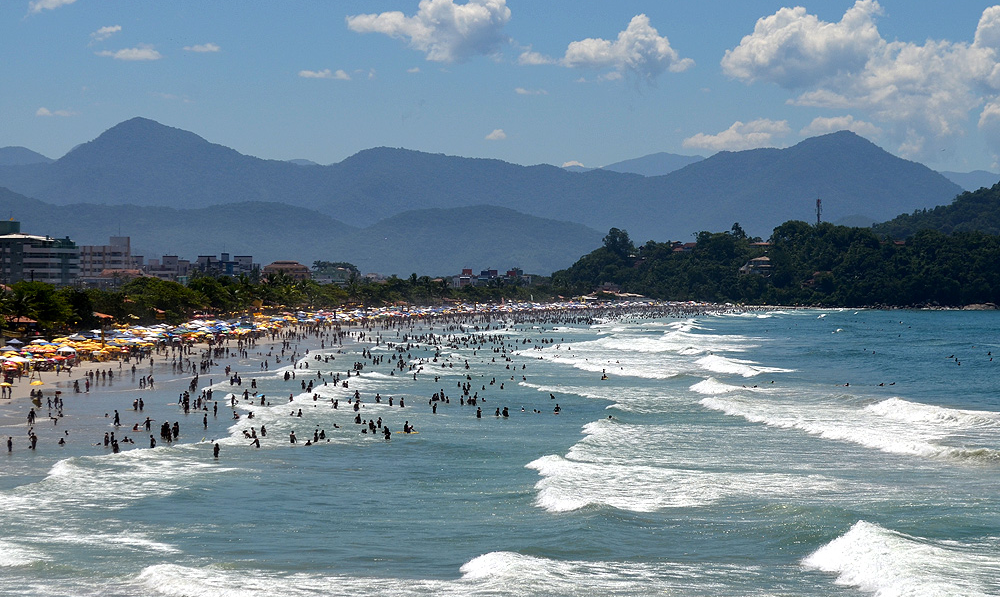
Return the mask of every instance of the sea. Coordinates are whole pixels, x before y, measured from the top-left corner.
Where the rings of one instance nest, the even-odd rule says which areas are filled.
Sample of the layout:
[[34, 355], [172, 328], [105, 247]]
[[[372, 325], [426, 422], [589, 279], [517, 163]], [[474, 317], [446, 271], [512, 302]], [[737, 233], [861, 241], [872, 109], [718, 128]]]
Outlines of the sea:
[[[163, 359], [138, 374], [156, 373], [155, 389], [139, 390], [126, 365], [113, 383], [98, 383], [87, 395], [64, 391], [64, 418], [36, 421], [40, 446], [27, 449], [26, 401], [0, 405], [0, 436], [14, 435], [14, 451], [0, 453], [0, 596], [229, 596], [422, 595], [941, 596], [1000, 596], [1000, 314], [993, 312], [774, 309], [645, 319], [638, 315], [585, 319], [495, 317], [448, 329], [440, 322], [404, 329], [377, 329], [334, 345], [314, 339], [295, 341], [279, 363], [281, 346], [263, 342], [246, 356], [225, 358], [199, 378], [195, 394], [211, 388], [220, 410], [183, 414], [177, 401], [194, 376], [172, 372]], [[147, 433], [130, 431], [145, 416], [180, 424], [179, 441], [149, 449]], [[116, 455], [100, 444], [115, 409], [123, 420], [117, 436], [135, 439]], [[393, 434], [363, 433], [354, 418], [381, 420]], [[268, 429], [257, 449], [242, 431]], [[463, 383], [479, 403], [464, 406]], [[224, 364], [239, 374], [240, 384], [229, 381]], [[146, 406], [141, 414], [131, 407], [140, 395]], [[337, 372], [349, 387], [329, 382]], [[361, 364], [360, 376], [344, 376]]]

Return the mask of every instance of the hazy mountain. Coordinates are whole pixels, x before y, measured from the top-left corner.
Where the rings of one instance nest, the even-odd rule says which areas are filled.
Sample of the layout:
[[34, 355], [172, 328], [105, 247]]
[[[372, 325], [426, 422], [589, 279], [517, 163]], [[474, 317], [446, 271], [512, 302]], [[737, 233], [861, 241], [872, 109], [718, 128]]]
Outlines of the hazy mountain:
[[52, 159], [26, 148], [18, 146], [0, 147], [0, 166], [17, 166], [41, 163], [52, 163]]
[[458, 274], [462, 268], [473, 268], [477, 274], [482, 269], [494, 268], [503, 271], [518, 266], [526, 272], [547, 274], [567, 266], [600, 245], [604, 234], [582, 225], [528, 216], [509, 209], [492, 206], [473, 206], [450, 209], [434, 209], [410, 211], [388, 218], [358, 232], [350, 239], [350, 250], [359, 255], [353, 262], [370, 270], [396, 274], [402, 277], [414, 272], [431, 275]]
[[878, 220], [949, 202], [962, 189], [924, 166], [891, 155], [853, 133], [842, 132], [809, 139], [791, 148], [723, 152], [663, 176], [645, 177], [600, 169], [576, 174], [551, 165], [522, 166], [491, 159], [464, 158], [382, 147], [362, 151], [335, 165], [304, 167], [284, 161], [261, 160], [209, 142], [193, 134], [138, 117], [118, 125], [52, 163], [0, 167], [0, 185], [54, 204], [95, 203], [194, 208], [252, 201], [283, 203], [313, 210], [359, 228], [408, 210], [495, 205], [543, 218], [580, 223], [604, 232], [612, 226], [627, 229], [635, 240], [688, 240], [700, 230], [727, 230], [737, 221], [751, 234], [767, 236], [773, 227], [789, 219], [815, 220], [815, 200], [821, 197], [827, 222], [855, 215]]
[[561, 168], [569, 172], [580, 173], [589, 172], [595, 168], [589, 168], [584, 166], [574, 165], [564, 166]]
[[422, 210], [395, 215], [366, 229], [352, 227], [319, 212], [283, 204], [254, 202], [210, 206], [198, 209], [78, 204], [67, 206], [53, 205], [0, 188], [0, 213], [20, 221], [22, 232], [62, 238], [68, 236], [79, 244], [106, 245], [110, 236], [131, 236], [133, 254], [156, 259], [167, 253], [194, 261], [200, 255], [251, 255], [262, 265], [278, 259], [293, 259], [309, 265], [315, 260], [350, 261], [365, 270], [408, 275], [413, 272], [433, 275], [458, 273], [463, 267], [484, 268], [522, 267], [527, 272], [545, 274], [573, 263], [579, 256], [600, 245], [602, 234], [580, 225], [545, 220], [503, 208], [480, 206], [442, 210]]
[[639, 174], [645, 176], [660, 176], [668, 174], [689, 165], [706, 159], [702, 156], [687, 156], [663, 152], [659, 152], [641, 157], [622, 161], [604, 166], [601, 169], [617, 172]]
[[990, 187], [982, 187], [975, 191], [962, 193], [949, 204], [926, 210], [902, 214], [891, 220], [873, 226], [874, 231], [899, 239], [904, 239], [921, 230], [934, 230], [947, 234], [971, 231], [976, 231], [994, 235], [1000, 234], [1000, 182]]
[[301, 166], [314, 166], [319, 165], [318, 163], [307, 159], [294, 159], [290, 160], [286, 160], [290, 163]]
[[1000, 174], [990, 172], [982, 170], [976, 170], [968, 173], [942, 171], [941, 174], [967, 191], [975, 191], [981, 188], [990, 188], [1000, 180]]
[[[759, 149], [736, 152], [722, 152], [663, 177], [645, 179], [665, 190], [676, 205], [673, 213], [698, 230], [727, 230], [724, 221], [739, 222], [748, 233], [766, 237], [777, 224], [790, 220], [816, 221], [816, 199], [822, 199], [823, 221], [838, 221], [847, 217], [880, 221], [921, 208], [933, 207], [948, 202], [961, 191], [960, 187], [923, 165], [893, 156], [854, 133], [842, 131], [808, 139], [787, 149]], [[662, 217], [670, 217], [670, 211], [661, 208]], [[705, 222], [714, 222], [712, 227], [698, 226]]]

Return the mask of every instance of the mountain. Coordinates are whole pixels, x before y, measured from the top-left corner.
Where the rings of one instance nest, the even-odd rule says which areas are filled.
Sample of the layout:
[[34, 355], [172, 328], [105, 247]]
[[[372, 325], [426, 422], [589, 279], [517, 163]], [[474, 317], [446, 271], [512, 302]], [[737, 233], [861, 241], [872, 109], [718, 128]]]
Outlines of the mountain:
[[910, 214], [902, 214], [891, 220], [872, 226], [876, 233], [888, 235], [896, 239], [904, 239], [921, 230], [933, 230], [947, 234], [975, 231], [993, 235], [1000, 235], [1000, 182], [989, 188], [983, 187], [975, 191], [962, 193], [952, 203], [927, 210], [916, 211]]
[[0, 166], [17, 166], [41, 163], [51, 163], [53, 160], [43, 155], [23, 147], [18, 146], [0, 147]]
[[293, 160], [288, 160], [288, 162], [296, 165], [303, 166], [312, 166], [319, 165], [318, 163], [307, 159], [291, 159]]
[[406, 276], [412, 273], [435, 275], [457, 274], [462, 268], [506, 270], [518, 266], [526, 272], [547, 274], [571, 264], [584, 254], [601, 245], [603, 234], [582, 225], [528, 216], [509, 209], [492, 206], [473, 206], [450, 209], [433, 209], [409, 211], [383, 220], [354, 234], [349, 243], [352, 251], [359, 256], [353, 262], [360, 266], [364, 263], [370, 270]]
[[[690, 212], [686, 213], [679, 207], [673, 211], [689, 226], [702, 225], [697, 230], [727, 230], [724, 221], [739, 222], [748, 233], [767, 237], [774, 226], [788, 220], [815, 221], [816, 199], [821, 199], [824, 221], [836, 221], [848, 218], [882, 221], [898, 214], [935, 206], [951, 200], [961, 189], [955, 184], [923, 165], [895, 157], [852, 132], [841, 131], [807, 139], [787, 149], [758, 149], [736, 152], [722, 152], [663, 177], [645, 179], [668, 192], [675, 202], [682, 197]], [[703, 222], [714, 222], [714, 227], [704, 227]], [[666, 218], [667, 210], [658, 212]]]
[[967, 191], [975, 191], [981, 188], [990, 188], [1000, 180], [1000, 174], [990, 172], [982, 170], [971, 171], [966, 173], [942, 171], [941, 174]]
[[22, 232], [59, 237], [68, 236], [80, 245], [106, 245], [110, 236], [130, 235], [133, 254], [156, 259], [167, 253], [194, 261], [200, 255], [217, 255], [223, 251], [235, 255], [251, 255], [263, 265], [279, 259], [293, 259], [309, 265], [316, 260], [349, 261], [368, 271], [407, 276], [411, 273], [442, 275], [458, 273], [462, 268], [519, 267], [530, 273], [546, 274], [566, 266], [601, 243], [602, 234], [580, 225], [541, 219], [503, 208], [479, 206], [446, 210], [423, 210], [398, 214], [362, 230], [317, 212], [284, 204], [256, 202], [217, 205], [196, 209], [126, 205], [53, 205], [0, 188], [0, 213], [11, 214], [21, 222]]
[[686, 156], [664, 152], [660, 152], [641, 157], [614, 163], [602, 167], [602, 169], [622, 173], [628, 173], [639, 174], [643, 176], [659, 176], [668, 174], [689, 165], [706, 159], [702, 156]]
[[773, 227], [789, 219], [815, 220], [815, 200], [821, 197], [826, 221], [857, 215], [877, 221], [951, 201], [961, 188], [922, 165], [897, 158], [857, 135], [844, 131], [805, 140], [792, 148], [723, 152], [662, 176], [646, 177], [600, 169], [576, 174], [551, 165], [522, 166], [491, 159], [465, 158], [383, 147], [364, 150], [334, 165], [303, 167], [289, 162], [259, 159], [207, 141], [197, 135], [137, 117], [116, 126], [52, 163], [0, 167], [0, 186], [55, 204], [95, 203], [192, 208], [247, 202], [283, 203], [317, 212], [352, 226], [365, 227], [397, 214], [416, 209], [446, 209], [490, 204], [547, 219], [572, 222], [603, 231], [611, 227], [627, 229], [634, 240], [688, 240], [700, 230], [727, 230], [738, 221], [749, 234], [768, 236]]

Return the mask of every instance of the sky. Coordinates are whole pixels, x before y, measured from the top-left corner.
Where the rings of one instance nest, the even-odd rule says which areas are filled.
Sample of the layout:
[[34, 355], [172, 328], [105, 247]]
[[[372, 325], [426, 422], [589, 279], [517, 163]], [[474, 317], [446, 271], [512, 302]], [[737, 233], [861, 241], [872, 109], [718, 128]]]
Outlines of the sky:
[[790, 146], [806, 138], [848, 128], [892, 153], [942, 171], [1000, 170], [1000, 6], [965, 0], [827, 0], [796, 3], [759, 0], [401, 0], [274, 1], [0, 0], [0, 146], [23, 146], [55, 159], [124, 120], [141, 115], [259, 158], [336, 163], [366, 148], [388, 146], [470, 157], [495, 158], [513, 163], [600, 166], [657, 152], [708, 156], [718, 151]]

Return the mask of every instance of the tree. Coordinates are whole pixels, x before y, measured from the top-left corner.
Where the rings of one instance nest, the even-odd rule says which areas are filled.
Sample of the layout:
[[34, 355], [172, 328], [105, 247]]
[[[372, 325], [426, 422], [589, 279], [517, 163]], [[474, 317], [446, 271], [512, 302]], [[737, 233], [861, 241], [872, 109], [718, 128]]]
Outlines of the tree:
[[635, 248], [627, 232], [616, 228], [611, 228], [603, 240], [605, 249], [623, 259], [635, 252]]

